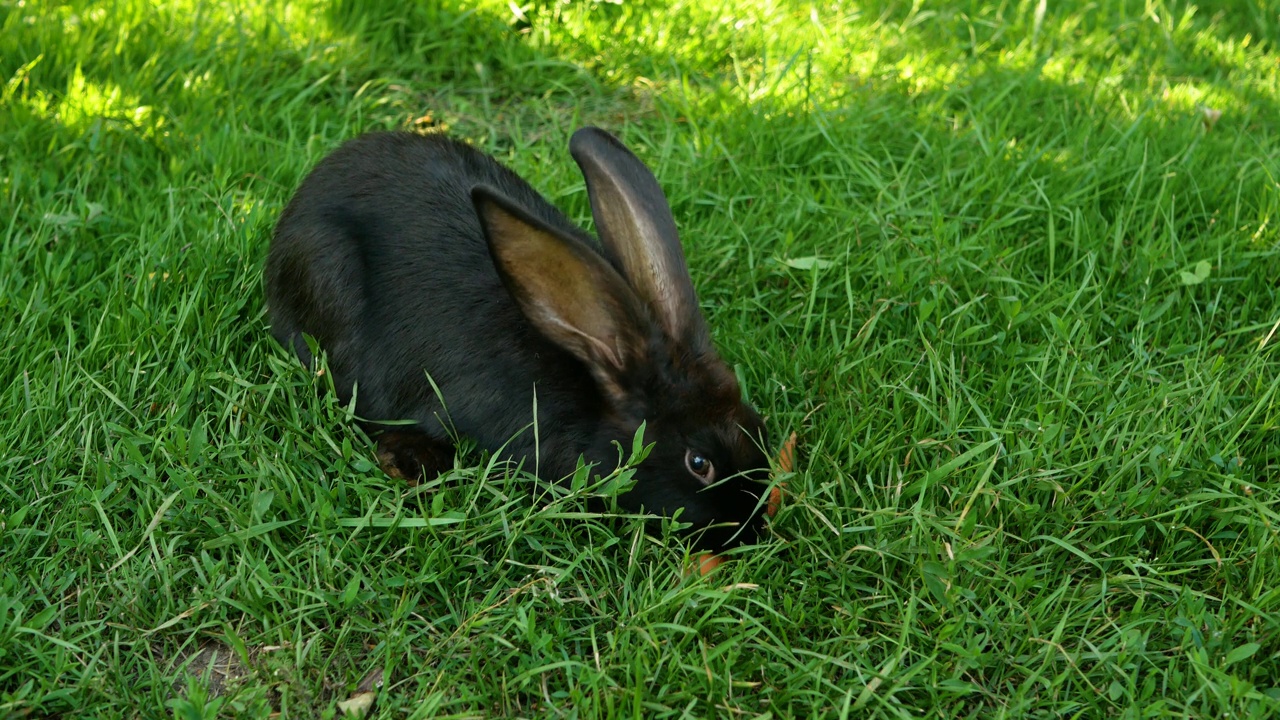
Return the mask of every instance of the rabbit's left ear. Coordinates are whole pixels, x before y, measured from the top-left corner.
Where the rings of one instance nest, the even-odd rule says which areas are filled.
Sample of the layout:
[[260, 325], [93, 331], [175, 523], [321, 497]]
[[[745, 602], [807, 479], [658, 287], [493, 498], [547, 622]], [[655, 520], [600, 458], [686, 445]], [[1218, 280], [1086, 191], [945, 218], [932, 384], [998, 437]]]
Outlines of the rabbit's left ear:
[[643, 163], [612, 135], [595, 127], [584, 127], [573, 134], [570, 143], [570, 152], [584, 174], [593, 215], [601, 239], [610, 253], [619, 261], [635, 293], [650, 307], [669, 337], [698, 354], [710, 350], [711, 342], [690, 276], [669, 205], [655, 177]]
[[625, 373], [644, 362], [648, 334], [641, 306], [625, 282], [604, 258], [579, 242], [533, 218], [497, 191], [481, 185], [472, 190], [472, 199], [480, 219], [496, 269], [523, 314], [540, 333], [585, 363], [608, 396], [615, 401], [625, 400]]

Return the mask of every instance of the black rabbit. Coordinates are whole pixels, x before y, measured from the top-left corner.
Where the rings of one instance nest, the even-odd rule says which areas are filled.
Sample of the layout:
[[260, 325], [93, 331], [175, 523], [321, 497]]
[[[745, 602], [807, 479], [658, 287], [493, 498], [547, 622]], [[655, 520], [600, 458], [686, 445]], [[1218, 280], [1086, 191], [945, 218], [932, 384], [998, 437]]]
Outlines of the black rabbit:
[[620, 459], [615, 440], [627, 448], [643, 420], [654, 449], [636, 471], [636, 484], [618, 502], [628, 510], [679, 516], [698, 530], [698, 547], [717, 550], [756, 540], [761, 524], [761, 497], [768, 474], [767, 432], [758, 413], [742, 400], [738, 381], [714, 349], [693, 288], [667, 201], [650, 170], [611, 134], [589, 126], [574, 133], [569, 150], [585, 175], [590, 204], [604, 248], [498, 161], [463, 143], [438, 135], [375, 132], [350, 141], [319, 163], [299, 188], [278, 222], [265, 268], [266, 295], [273, 335], [310, 364], [306, 333], [326, 352], [336, 388], [345, 403], [356, 388], [356, 413], [369, 421], [413, 420], [379, 435], [379, 455], [406, 476], [434, 475], [452, 466], [451, 429], [553, 481], [571, 475], [580, 456], [607, 473]]

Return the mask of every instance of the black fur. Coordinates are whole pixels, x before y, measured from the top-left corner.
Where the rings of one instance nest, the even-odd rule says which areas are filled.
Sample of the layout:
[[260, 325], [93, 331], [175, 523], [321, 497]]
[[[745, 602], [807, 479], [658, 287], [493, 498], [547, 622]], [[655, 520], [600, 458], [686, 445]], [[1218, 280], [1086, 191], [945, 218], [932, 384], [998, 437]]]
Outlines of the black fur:
[[[627, 259], [613, 247], [604, 249], [512, 172], [474, 148], [438, 135], [376, 133], [353, 139], [321, 162], [305, 180], [277, 223], [264, 274], [272, 334], [310, 364], [311, 358], [302, 334], [311, 335], [326, 352], [340, 397], [347, 402], [356, 383], [358, 415], [376, 421], [413, 419], [421, 451], [408, 452], [402, 429], [386, 457], [413, 457], [408, 473], [440, 472], [440, 453], [431, 446], [447, 444], [449, 427], [493, 452], [505, 445], [507, 454], [552, 482], [571, 474], [580, 455], [604, 472], [617, 466], [616, 440], [626, 449], [641, 421], [647, 421], [646, 441], [657, 445], [638, 471], [636, 489], [619, 499], [624, 507], [670, 515], [682, 508], [681, 519], [695, 524], [701, 548], [718, 549], [755, 540], [761, 524], [760, 498], [767, 473], [765, 428], [756, 412], [740, 400], [738, 382], [712, 349], [680, 254], [673, 223], [663, 251], [675, 260], [687, 293], [664, 309], [626, 274]], [[558, 248], [589, 249], [602, 277], [619, 277], [619, 288], [605, 292], [622, 309], [604, 313], [626, 331], [616, 339], [620, 357], [615, 367], [588, 353], [610, 342], [576, 350], [532, 320], [512, 296], [530, 276], [519, 265], [500, 271], [503, 246], [486, 214], [494, 214], [503, 226], [529, 226], [516, 235], [552, 235]], [[621, 144], [600, 130], [584, 129], [575, 136], [575, 156], [598, 154], [608, 162], [608, 180], [637, 189], [647, 212], [669, 212], [653, 178]], [[692, 447], [712, 460], [719, 482], [705, 488], [685, 467], [685, 451]], [[671, 338], [671, 313], [691, 312], [689, 337]], [[594, 207], [604, 200], [602, 172], [585, 166]], [[532, 427], [535, 388], [539, 424], [536, 450]], [[446, 410], [425, 375], [440, 388]]]

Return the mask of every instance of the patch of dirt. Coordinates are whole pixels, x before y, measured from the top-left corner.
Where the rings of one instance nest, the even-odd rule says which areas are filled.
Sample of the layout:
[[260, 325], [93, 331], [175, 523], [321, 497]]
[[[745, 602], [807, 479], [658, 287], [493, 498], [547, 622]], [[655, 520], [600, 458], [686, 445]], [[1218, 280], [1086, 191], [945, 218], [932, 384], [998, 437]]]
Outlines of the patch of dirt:
[[173, 671], [181, 669], [175, 678], [172, 688], [175, 694], [182, 695], [186, 690], [188, 677], [206, 679], [209, 698], [221, 696], [228, 688], [253, 675], [254, 669], [242, 660], [239, 655], [229, 646], [214, 642], [206, 642], [196, 649], [187, 649], [170, 656], [168, 670]]

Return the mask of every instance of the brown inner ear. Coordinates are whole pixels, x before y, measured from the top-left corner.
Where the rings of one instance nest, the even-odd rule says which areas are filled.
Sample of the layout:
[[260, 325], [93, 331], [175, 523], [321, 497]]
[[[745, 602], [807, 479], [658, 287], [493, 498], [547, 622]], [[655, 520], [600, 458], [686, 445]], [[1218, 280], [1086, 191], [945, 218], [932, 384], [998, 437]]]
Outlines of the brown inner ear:
[[478, 188], [473, 194], [498, 272], [527, 319], [545, 336], [586, 364], [608, 394], [621, 397], [621, 377], [627, 368], [642, 360], [645, 336], [638, 301], [623, 279], [601, 256], [578, 241], [542, 224], [491, 191]]

